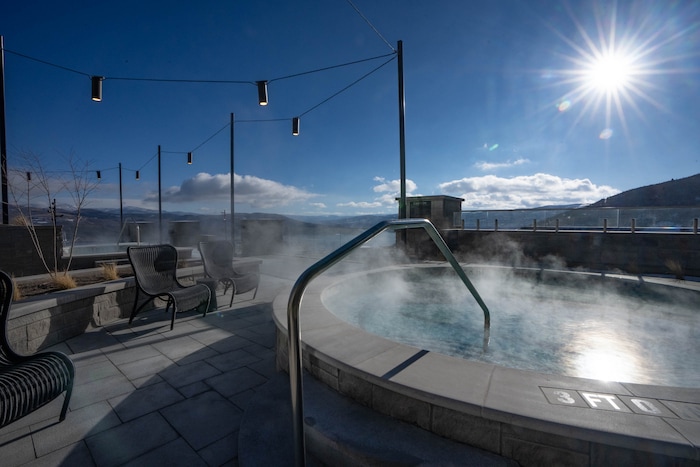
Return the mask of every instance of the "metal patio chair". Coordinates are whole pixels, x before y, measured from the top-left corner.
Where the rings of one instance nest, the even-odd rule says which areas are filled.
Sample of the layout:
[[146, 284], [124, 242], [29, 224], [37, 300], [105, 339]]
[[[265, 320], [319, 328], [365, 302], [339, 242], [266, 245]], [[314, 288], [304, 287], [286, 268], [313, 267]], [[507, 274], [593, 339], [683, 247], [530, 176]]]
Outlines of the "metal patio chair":
[[[206, 316], [207, 311], [211, 297], [209, 288], [203, 284], [198, 284], [187, 286], [181, 284], [177, 278], [177, 266], [178, 260], [176, 247], [168, 244], [161, 245], [132, 247], [127, 248], [127, 254], [131, 263], [136, 281], [136, 291], [133, 309], [129, 321], [130, 325], [134, 318], [145, 306], [156, 298], [166, 299], [166, 312], [172, 306], [172, 316], [170, 330], [174, 327], [176, 312], [191, 310], [206, 302], [202, 316]], [[138, 307], [139, 293], [144, 294], [149, 298]]]
[[71, 396], [75, 377], [74, 365], [68, 356], [60, 352], [52, 351], [41, 352], [31, 355], [20, 355], [13, 350], [7, 335], [7, 327], [14, 290], [12, 279], [4, 272], [0, 270], [0, 320], [2, 327], [0, 334], [0, 427], [3, 427], [25, 416], [50, 402], [65, 392], [65, 397], [59, 417], [59, 422], [65, 419]]
[[234, 252], [232, 242], [224, 240], [200, 242], [199, 249], [206, 275], [225, 285], [224, 295], [230, 286], [232, 289], [232, 293], [229, 307], [231, 307], [235, 296], [241, 294], [248, 292], [254, 289], [253, 299], [255, 298], [259, 284], [260, 279], [260, 275], [257, 268], [238, 269], [234, 267], [233, 262]]

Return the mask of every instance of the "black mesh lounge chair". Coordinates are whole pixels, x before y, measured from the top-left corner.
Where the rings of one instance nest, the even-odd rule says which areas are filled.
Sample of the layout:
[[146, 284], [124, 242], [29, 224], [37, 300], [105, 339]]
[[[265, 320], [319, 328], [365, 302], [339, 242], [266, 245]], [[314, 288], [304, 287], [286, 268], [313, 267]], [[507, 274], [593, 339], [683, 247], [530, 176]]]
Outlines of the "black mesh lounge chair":
[[260, 277], [257, 268], [253, 270], [236, 270], [233, 266], [233, 245], [230, 241], [221, 240], [222, 241], [199, 242], [199, 249], [206, 275], [225, 285], [224, 295], [231, 286], [232, 292], [229, 308], [232, 305], [235, 295], [245, 293], [254, 289], [253, 299], [256, 296]]
[[[137, 284], [134, 305], [129, 321], [130, 325], [134, 318], [145, 305], [157, 298], [167, 299], [166, 312], [172, 306], [172, 316], [170, 330], [174, 327], [175, 316], [178, 311], [185, 311], [193, 309], [206, 302], [203, 315], [206, 316], [210, 298], [209, 288], [203, 284], [187, 286], [180, 283], [177, 278], [177, 250], [172, 245], [165, 244], [160, 245], [137, 247], [128, 247], [127, 252]], [[138, 306], [139, 295], [140, 291], [147, 296], [147, 300]]]
[[75, 372], [73, 362], [63, 353], [51, 351], [37, 353], [33, 355], [19, 355], [12, 349], [7, 336], [7, 326], [13, 294], [13, 280], [5, 273], [0, 270], [0, 318], [2, 325], [0, 336], [0, 427], [3, 427], [25, 416], [55, 399], [65, 391], [65, 397], [58, 421], [64, 421], [72, 393]]

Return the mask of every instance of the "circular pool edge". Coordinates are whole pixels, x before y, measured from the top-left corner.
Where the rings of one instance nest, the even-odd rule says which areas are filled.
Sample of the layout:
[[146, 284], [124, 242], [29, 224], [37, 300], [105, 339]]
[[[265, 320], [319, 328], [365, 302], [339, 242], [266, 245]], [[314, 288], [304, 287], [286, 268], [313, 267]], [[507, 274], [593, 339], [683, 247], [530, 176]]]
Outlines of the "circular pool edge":
[[[321, 301], [321, 294], [325, 288], [366, 271], [342, 276], [321, 276], [311, 283], [303, 295], [300, 311], [303, 366], [318, 379], [339, 392], [377, 411], [411, 423], [442, 436], [490, 451], [525, 464], [552, 462], [581, 465], [608, 463], [647, 463], [653, 458], [654, 462], [690, 464], [700, 461], [700, 390], [605, 381], [546, 374], [461, 359], [423, 350], [373, 335], [342, 320], [327, 310]], [[277, 330], [277, 363], [282, 368], [288, 368], [287, 309], [290, 288], [280, 292], [273, 303], [273, 315]], [[645, 278], [646, 282], [664, 283], [665, 279]], [[432, 262], [408, 267], [436, 267]], [[617, 276], [627, 280], [643, 280], [632, 276]]]

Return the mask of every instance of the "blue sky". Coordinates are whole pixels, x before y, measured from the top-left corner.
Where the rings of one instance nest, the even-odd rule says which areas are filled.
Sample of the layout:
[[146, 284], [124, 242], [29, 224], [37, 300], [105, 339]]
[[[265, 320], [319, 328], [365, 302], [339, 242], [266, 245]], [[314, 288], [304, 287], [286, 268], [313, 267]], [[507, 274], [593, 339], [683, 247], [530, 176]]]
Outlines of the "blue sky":
[[[6, 123], [10, 180], [19, 199], [26, 200], [25, 157], [37, 157], [49, 176], [65, 171], [65, 158], [71, 153], [103, 173], [97, 189], [89, 195], [89, 207], [118, 208], [118, 163], [122, 163], [124, 205], [157, 209], [157, 147], [161, 144], [163, 210], [216, 214], [229, 209], [230, 113], [235, 113], [235, 211], [292, 214], [395, 214], [400, 174], [396, 43], [403, 40], [406, 107], [406, 170], [408, 195], [445, 194], [464, 198], [463, 209], [527, 208], [555, 204], [590, 203], [624, 190], [699, 173], [700, 3], [691, 1], [535, 1], [503, 0], [483, 2], [395, 0], [203, 1], [28, 1], [3, 4], [0, 25], [5, 42]], [[103, 102], [91, 102], [89, 76], [103, 75]], [[254, 81], [268, 80], [269, 106], [259, 106]], [[385, 55], [373, 60], [294, 77], [288, 76]], [[302, 115], [299, 137], [291, 135], [292, 117]], [[38, 188], [31, 188], [32, 203], [46, 203]], [[186, 153], [193, 150], [193, 164], [186, 165]], [[207, 83], [195, 81], [243, 81], [249, 83]], [[194, 82], [166, 82], [149, 80], [189, 80]]]

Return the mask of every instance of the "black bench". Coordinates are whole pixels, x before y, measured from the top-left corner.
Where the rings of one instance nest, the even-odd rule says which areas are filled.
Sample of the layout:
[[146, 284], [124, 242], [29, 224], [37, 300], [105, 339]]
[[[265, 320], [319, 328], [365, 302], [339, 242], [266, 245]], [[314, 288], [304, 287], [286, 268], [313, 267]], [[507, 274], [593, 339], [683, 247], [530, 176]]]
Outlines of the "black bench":
[[72, 361], [63, 353], [51, 351], [43, 352], [32, 355], [19, 355], [12, 349], [7, 336], [7, 327], [14, 290], [12, 279], [4, 272], [0, 270], [0, 320], [2, 327], [0, 334], [0, 428], [7, 425], [47, 404], [65, 392], [65, 397], [58, 421], [64, 421], [69, 404], [74, 382], [75, 370]]

